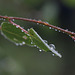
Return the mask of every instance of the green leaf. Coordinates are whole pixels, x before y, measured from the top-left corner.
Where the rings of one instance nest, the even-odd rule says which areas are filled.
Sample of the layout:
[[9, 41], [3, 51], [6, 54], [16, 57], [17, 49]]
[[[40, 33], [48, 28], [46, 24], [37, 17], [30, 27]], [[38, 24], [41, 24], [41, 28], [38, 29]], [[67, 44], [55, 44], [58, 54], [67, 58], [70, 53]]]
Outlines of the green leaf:
[[34, 45], [30, 43], [32, 42], [30, 35], [29, 37], [29, 34], [27, 34], [21, 30], [22, 29], [15, 27], [17, 26], [10, 24], [12, 23], [4, 22], [1, 24], [2, 30], [1, 30], [3, 35], [8, 39], [13, 42], [17, 45], [21, 45], [25, 44], [30, 45]]
[[30, 31], [28, 31], [33, 41], [33, 42], [37, 47], [46, 52], [50, 52], [50, 51], [54, 53], [56, 55], [60, 57], [63, 57], [56, 51], [55, 50], [55, 49], [51, 47], [46, 43], [45, 42], [37, 33], [32, 27], [31, 29], [28, 30]]

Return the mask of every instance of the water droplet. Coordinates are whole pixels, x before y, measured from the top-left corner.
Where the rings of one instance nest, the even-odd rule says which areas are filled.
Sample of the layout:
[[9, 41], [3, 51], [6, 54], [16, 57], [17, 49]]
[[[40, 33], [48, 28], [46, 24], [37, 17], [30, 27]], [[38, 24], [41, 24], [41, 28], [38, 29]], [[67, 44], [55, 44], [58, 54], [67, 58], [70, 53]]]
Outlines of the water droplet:
[[15, 19], [12, 19], [12, 21], [15, 21]]
[[40, 52], [43, 50], [39, 49]]
[[64, 32], [63, 31], [63, 33], [64, 33]]
[[20, 31], [25, 32], [23, 30]]
[[20, 43], [18, 44], [21, 46], [24, 44]]
[[29, 31], [31, 29], [26, 29]]
[[54, 56], [55, 56], [55, 54], [51, 54]]
[[23, 44], [25, 44], [24, 40], [22, 43]]
[[29, 34], [26, 35], [31, 36]]
[[36, 45], [33, 46], [36, 47]]
[[48, 45], [51, 46], [49, 47], [55, 49], [55, 45], [53, 44]]
[[54, 30], [57, 31], [57, 29]]
[[46, 40], [43, 41], [46, 43], [48, 43], [48, 41]]
[[30, 43], [33, 44], [33, 42]]
[[19, 26], [16, 26], [17, 29]]
[[52, 29], [50, 26], [49, 29]]
[[59, 31], [60, 33], [60, 30]]
[[17, 47], [18, 45], [19, 47], [19, 43], [15, 43]]
[[7, 19], [2, 19], [5, 21]]

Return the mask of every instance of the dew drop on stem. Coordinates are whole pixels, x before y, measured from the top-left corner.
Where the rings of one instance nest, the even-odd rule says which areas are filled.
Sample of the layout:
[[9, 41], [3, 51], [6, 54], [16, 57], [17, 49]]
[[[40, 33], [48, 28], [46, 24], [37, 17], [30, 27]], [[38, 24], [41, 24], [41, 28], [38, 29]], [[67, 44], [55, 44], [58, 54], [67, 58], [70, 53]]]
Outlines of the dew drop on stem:
[[50, 26], [49, 29], [52, 29]]

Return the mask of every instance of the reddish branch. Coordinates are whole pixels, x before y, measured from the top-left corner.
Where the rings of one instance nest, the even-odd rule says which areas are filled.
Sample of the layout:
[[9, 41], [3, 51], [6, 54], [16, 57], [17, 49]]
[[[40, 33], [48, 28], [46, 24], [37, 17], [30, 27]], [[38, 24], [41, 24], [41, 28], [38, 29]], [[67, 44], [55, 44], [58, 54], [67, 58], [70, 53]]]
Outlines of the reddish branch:
[[0, 29], [1, 31], [1, 27], [0, 25]]
[[[9, 19], [9, 23], [10, 21], [13, 25], [14, 24], [11, 20], [15, 19], [16, 20], [20, 20], [32, 22], [42, 24], [49, 27], [56, 29], [60, 31], [69, 35], [74, 39], [75, 39], [75, 33], [61, 28], [59, 27], [57, 27], [48, 23], [41, 21], [34, 20], [25, 18], [15, 17], [2, 16], [0, 16], [0, 18], [7, 19]], [[16, 23], [15, 25], [17, 25]]]
[[17, 25], [17, 24], [13, 22], [9, 19], [9, 22], [22, 30], [23, 32], [28, 33], [26, 30], [21, 27], [19, 26], [21, 25]]

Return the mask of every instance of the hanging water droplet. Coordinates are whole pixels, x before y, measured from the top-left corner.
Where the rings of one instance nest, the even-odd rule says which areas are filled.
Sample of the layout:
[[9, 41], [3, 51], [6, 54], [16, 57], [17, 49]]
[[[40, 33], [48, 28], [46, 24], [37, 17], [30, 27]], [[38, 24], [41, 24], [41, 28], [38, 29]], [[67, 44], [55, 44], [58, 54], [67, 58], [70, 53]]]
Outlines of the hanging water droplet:
[[38, 22], [37, 25], [39, 24]]
[[15, 43], [17, 47], [18, 45], [19, 47], [19, 43]]
[[43, 50], [39, 49], [40, 52]]
[[28, 32], [30, 29], [27, 29]]
[[24, 40], [22, 43], [23, 44], [25, 44]]
[[24, 44], [20, 43], [18, 44], [21, 46]]
[[55, 56], [55, 54], [51, 54], [54, 56]]
[[20, 31], [25, 32], [23, 30]]
[[52, 29], [50, 26], [49, 29]]
[[26, 35], [31, 36], [29, 34]]
[[57, 29], [54, 30], [57, 31]]
[[60, 33], [60, 30], [59, 31]]
[[2, 19], [5, 21], [7, 19]]
[[19, 26], [16, 26], [17, 29]]
[[64, 32], [63, 31], [63, 33], [64, 33]]
[[33, 44], [33, 42], [30, 43]]
[[36, 47], [36, 45], [33, 46]]
[[53, 44], [48, 45], [51, 46], [49, 47], [55, 49], [55, 45]]
[[12, 19], [12, 21], [15, 21], [15, 19]]

